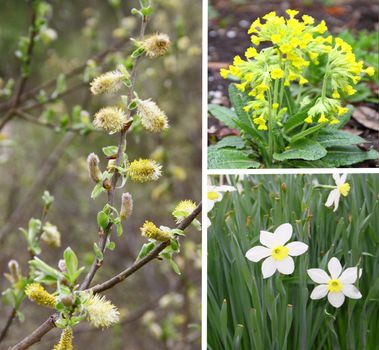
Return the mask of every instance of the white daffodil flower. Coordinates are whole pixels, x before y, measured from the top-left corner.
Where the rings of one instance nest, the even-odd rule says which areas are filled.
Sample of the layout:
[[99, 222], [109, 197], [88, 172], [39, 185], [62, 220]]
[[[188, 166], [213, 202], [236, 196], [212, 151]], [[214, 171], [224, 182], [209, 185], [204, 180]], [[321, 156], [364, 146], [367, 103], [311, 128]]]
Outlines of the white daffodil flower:
[[226, 186], [208, 186], [207, 193], [207, 212], [209, 212], [213, 207], [215, 203], [221, 201], [222, 199], [222, 192], [225, 192], [236, 191], [236, 188], [232, 186], [228, 186], [224, 185]]
[[335, 188], [330, 192], [326, 202], [324, 206], [331, 207], [334, 203], [334, 212], [338, 209], [340, 198], [341, 195], [346, 197], [348, 194], [350, 190], [350, 185], [346, 181], [347, 174], [346, 173], [341, 175], [337, 174], [333, 174], [333, 178], [336, 184]]
[[281, 273], [287, 275], [293, 273], [294, 269], [294, 261], [291, 256], [298, 256], [304, 253], [308, 250], [308, 245], [302, 242], [297, 241], [286, 244], [290, 239], [292, 235], [293, 229], [291, 224], [287, 223], [281, 225], [272, 233], [265, 231], [260, 231], [260, 242], [264, 245], [254, 247], [248, 250], [246, 254], [246, 258], [254, 262], [258, 262], [262, 259], [266, 258], [262, 264], [262, 270], [263, 278], [271, 277], [277, 270]]
[[314, 300], [321, 299], [327, 295], [329, 303], [336, 308], [339, 308], [344, 302], [346, 296], [353, 299], [360, 299], [362, 296], [358, 289], [353, 285], [360, 276], [361, 278], [362, 270], [355, 267], [351, 267], [342, 272], [342, 267], [340, 261], [334, 257], [329, 260], [328, 267], [330, 277], [323, 269], [316, 269], [316, 268], [307, 270], [308, 275], [312, 280], [320, 285], [316, 286], [309, 297]]

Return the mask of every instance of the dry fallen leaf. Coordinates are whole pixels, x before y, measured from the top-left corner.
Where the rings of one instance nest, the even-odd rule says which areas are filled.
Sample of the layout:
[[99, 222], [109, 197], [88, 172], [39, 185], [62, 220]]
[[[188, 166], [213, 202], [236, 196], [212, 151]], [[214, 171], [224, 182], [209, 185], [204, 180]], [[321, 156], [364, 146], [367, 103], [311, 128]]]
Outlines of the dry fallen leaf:
[[352, 117], [356, 120], [361, 124], [367, 128], [374, 130], [379, 131], [379, 112], [369, 107], [365, 106], [360, 106], [362, 107], [357, 107], [354, 111]]

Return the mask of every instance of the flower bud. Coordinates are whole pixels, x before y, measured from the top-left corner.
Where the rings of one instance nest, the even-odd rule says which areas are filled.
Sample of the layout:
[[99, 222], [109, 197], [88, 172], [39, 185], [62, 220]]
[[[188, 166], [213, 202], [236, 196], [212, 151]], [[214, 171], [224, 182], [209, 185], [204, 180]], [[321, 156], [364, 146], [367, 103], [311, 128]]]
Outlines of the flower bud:
[[43, 288], [41, 284], [37, 283], [32, 283], [28, 285], [27, 285], [25, 289], [25, 293], [28, 297], [31, 300], [42, 306], [45, 306], [50, 308], [54, 308], [55, 306], [55, 297], [49, 293]]
[[133, 181], [142, 183], [157, 180], [161, 175], [161, 165], [152, 160], [148, 159], [138, 159], [140, 160], [135, 160], [129, 164], [127, 171], [128, 175]]
[[48, 222], [43, 226], [43, 232], [41, 236], [41, 239], [49, 246], [53, 248], [57, 248], [60, 247], [61, 243], [61, 236], [57, 228], [57, 226], [53, 225]]
[[19, 265], [17, 261], [12, 259], [12, 260], [9, 261], [8, 266], [10, 273], [11, 279], [11, 283], [14, 284], [18, 282], [21, 278], [22, 277]]
[[112, 185], [111, 186], [111, 181], [109, 179], [105, 179], [103, 182], [103, 189], [104, 187], [107, 191], [111, 189]]
[[172, 213], [172, 215], [176, 218], [176, 222], [179, 224], [180, 223], [193, 212], [196, 208], [196, 203], [190, 200], [184, 200], [179, 203], [175, 208]]
[[153, 58], [161, 56], [165, 54], [170, 46], [170, 40], [168, 35], [159, 33], [149, 37], [142, 42], [142, 47], [144, 48], [145, 52], [148, 57]]
[[98, 129], [102, 129], [112, 134], [121, 131], [127, 123], [126, 116], [123, 110], [117, 107], [106, 107], [101, 109], [96, 113], [94, 118], [93, 125]]
[[109, 159], [107, 166], [107, 171], [109, 172], [113, 172], [116, 165], [117, 160], [115, 159]]
[[140, 117], [142, 126], [147, 130], [151, 132], [155, 132], [156, 133], [161, 132], [169, 127], [168, 120], [166, 115], [156, 104], [156, 103], [150, 100], [137, 100], [137, 115]]
[[60, 259], [58, 263], [58, 267], [60, 271], [65, 272], [67, 271], [66, 265], [64, 260], [62, 259]]
[[98, 157], [95, 153], [92, 153], [88, 156], [87, 161], [88, 169], [90, 177], [95, 183], [98, 183], [100, 180], [101, 182], [102, 174], [99, 168], [99, 163], [100, 161]]
[[165, 242], [171, 239], [171, 235], [167, 232], [160, 229], [156, 227], [156, 225], [152, 222], [146, 220], [142, 228], [140, 228], [142, 235], [148, 238], [156, 240], [161, 242]]
[[132, 197], [130, 193], [123, 193], [121, 199], [121, 203], [120, 216], [121, 220], [124, 220], [130, 216], [132, 212], [133, 208], [133, 201]]
[[67, 307], [69, 307], [73, 305], [74, 299], [72, 295], [65, 295], [60, 298], [60, 299], [63, 305]]

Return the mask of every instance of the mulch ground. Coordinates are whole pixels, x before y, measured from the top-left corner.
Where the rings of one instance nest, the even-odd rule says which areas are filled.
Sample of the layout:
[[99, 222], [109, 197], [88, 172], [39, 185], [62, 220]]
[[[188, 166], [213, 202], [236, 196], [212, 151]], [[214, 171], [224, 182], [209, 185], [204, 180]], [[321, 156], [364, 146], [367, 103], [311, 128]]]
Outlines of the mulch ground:
[[[271, 11], [275, 11], [279, 14], [284, 14], [286, 8], [293, 8], [310, 15], [319, 21], [324, 19], [330, 31], [335, 35], [344, 30], [348, 29], [354, 32], [364, 29], [370, 31], [379, 30], [379, 3], [371, 0], [334, 0], [332, 6], [327, 6], [323, 1], [265, 1], [261, 0], [247, 1], [213, 0], [209, 16], [208, 43], [208, 98], [209, 102], [226, 106], [230, 105], [228, 98], [227, 87], [230, 82], [221, 78], [219, 74], [219, 69], [228, 66], [235, 55], [243, 55], [250, 40], [247, 30], [254, 19], [262, 16]], [[368, 144], [362, 145], [365, 149], [374, 148], [379, 151], [379, 137], [377, 129], [364, 126], [356, 119], [352, 118], [344, 129], [367, 140]], [[235, 132], [220, 125], [215, 118], [209, 118], [209, 139], [211, 143]], [[373, 120], [370, 125], [379, 124], [378, 114], [379, 105], [371, 103], [355, 103], [356, 107], [364, 107], [362, 111], [369, 111]], [[354, 165], [354, 167], [379, 167], [379, 159]], [[379, 86], [371, 83], [370, 87], [376, 94], [379, 90]]]

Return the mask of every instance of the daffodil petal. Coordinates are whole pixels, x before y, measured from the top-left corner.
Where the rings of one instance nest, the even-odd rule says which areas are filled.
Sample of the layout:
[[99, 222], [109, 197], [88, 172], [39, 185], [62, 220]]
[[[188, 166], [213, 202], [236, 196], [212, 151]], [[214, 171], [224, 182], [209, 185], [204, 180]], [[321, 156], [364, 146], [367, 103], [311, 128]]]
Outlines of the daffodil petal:
[[315, 282], [319, 284], [324, 284], [329, 282], [330, 278], [327, 273], [324, 270], [320, 269], [315, 268], [311, 269], [308, 269], [307, 272], [310, 278]]
[[341, 292], [334, 292], [328, 294], [328, 300], [331, 305], [337, 308], [339, 308], [344, 303], [345, 297], [343, 293]]
[[276, 237], [278, 245], [283, 245], [291, 238], [293, 230], [292, 225], [288, 223], [287, 223], [280, 225], [274, 232], [274, 234]]
[[247, 251], [245, 255], [248, 260], [255, 262], [257, 262], [264, 258], [265, 258], [271, 255], [271, 249], [261, 246], [255, 246]]
[[207, 228], [211, 226], [211, 222], [208, 216], [206, 221], [207, 225]]
[[328, 264], [328, 269], [332, 279], [336, 279], [340, 276], [342, 271], [342, 267], [340, 262], [337, 258], [333, 257], [334, 258], [331, 258]]
[[327, 285], [323, 284], [322, 285], [316, 286], [313, 290], [310, 296], [311, 299], [313, 300], [317, 300], [323, 298], [327, 295], [328, 291], [328, 289]]
[[[350, 284], [355, 283], [358, 278], [358, 268], [356, 267], [349, 267], [351, 268], [347, 268], [341, 275], [340, 278], [339, 278], [342, 284]], [[359, 269], [359, 277], [360, 277], [362, 273], [362, 269]]]
[[279, 245], [275, 235], [273, 233], [266, 231], [260, 231], [260, 243], [269, 248], [273, 248]]
[[215, 201], [209, 200], [207, 202], [207, 212], [211, 211], [213, 209]]
[[298, 256], [304, 253], [308, 250], [308, 245], [305, 244], [305, 243], [297, 241], [293, 241], [295, 242], [291, 242], [285, 246], [288, 248], [288, 254], [291, 256]]
[[286, 275], [292, 274], [294, 270], [294, 260], [289, 256], [284, 259], [279, 261], [276, 261], [276, 265], [279, 272]]
[[344, 295], [350, 298], [354, 299], [358, 299], [362, 298], [362, 294], [360, 292], [354, 285], [350, 284], [345, 284], [343, 287], [342, 291]]
[[325, 206], [330, 207], [332, 206], [335, 201], [335, 198], [338, 197], [339, 197], [339, 193], [338, 189], [335, 189], [331, 191], [328, 196], [327, 200], [325, 204]]
[[277, 268], [276, 267], [276, 263], [274, 259], [270, 256], [267, 258], [266, 258], [262, 264], [262, 270], [263, 278], [268, 278], [272, 276], [275, 272]]
[[337, 188], [337, 194], [334, 199], [334, 208], [333, 212], [336, 212], [339, 206], [340, 194], [339, 190]]
[[335, 174], [332, 175], [333, 178], [337, 186], [340, 184], [341, 180], [341, 179], [340, 175], [335, 173]]
[[348, 173], [344, 173], [343, 175], [342, 173], [340, 180], [340, 184], [342, 184], [346, 182], [347, 174]]
[[236, 191], [236, 188], [232, 186], [224, 185], [222, 186], [218, 186], [214, 187], [215, 192], [216, 191], [225, 192], [229, 192]]

